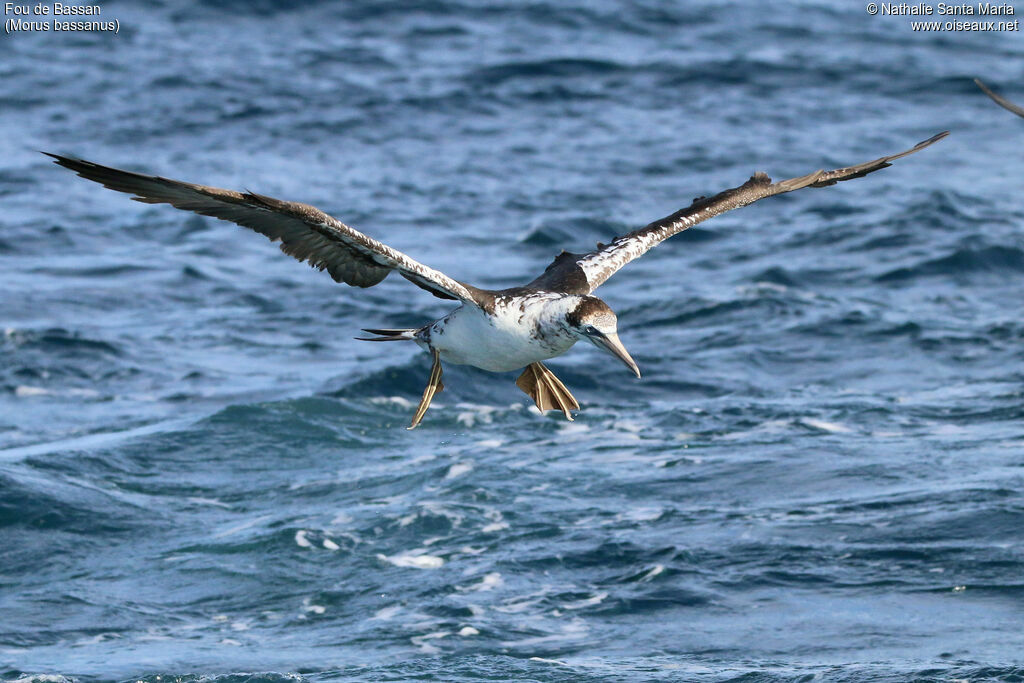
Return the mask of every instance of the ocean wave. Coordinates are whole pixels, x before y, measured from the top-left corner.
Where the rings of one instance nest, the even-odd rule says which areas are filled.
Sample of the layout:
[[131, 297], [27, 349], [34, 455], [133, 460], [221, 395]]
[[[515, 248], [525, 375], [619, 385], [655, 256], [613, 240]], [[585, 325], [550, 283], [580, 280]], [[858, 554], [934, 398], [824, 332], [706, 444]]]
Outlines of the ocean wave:
[[60, 355], [109, 356], [118, 357], [124, 355], [124, 351], [118, 345], [106, 340], [96, 339], [84, 336], [77, 332], [62, 328], [48, 328], [41, 330], [8, 330], [5, 334], [5, 340], [14, 343], [18, 348]]
[[508, 80], [552, 77], [561, 79], [579, 77], [598, 77], [626, 70], [625, 66], [612, 60], [582, 59], [549, 59], [536, 61], [518, 61], [484, 67], [477, 70], [468, 77], [470, 81], [480, 85], [490, 86], [499, 85]]
[[[121, 20], [121, 34], [25, 35], [4, 45], [9, 151], [0, 158], [3, 335], [0, 339], [0, 679], [34, 683], [105, 680], [240, 683], [385, 679], [855, 681], [1024, 678], [1012, 659], [1019, 649], [1021, 388], [1024, 332], [1014, 287], [1024, 266], [1017, 179], [1024, 156], [1008, 153], [1021, 122], [977, 93], [966, 74], [983, 67], [1012, 94], [1013, 33], [911, 37], [904, 22], [868, 21], [862, 7], [815, 3], [744, 10], [711, 4], [446, 0], [328, 3], [211, 0], [194, 3], [119, 3], [102, 11]], [[285, 257], [258, 235], [162, 206], [143, 206], [58, 169], [34, 150], [57, 150], [146, 172], [310, 202], [435, 267], [474, 284], [504, 286], [545, 266], [560, 248], [581, 251], [766, 169], [778, 179], [896, 151], [947, 127], [951, 138], [865, 179], [768, 200], [685, 232], [655, 249], [597, 290], [620, 315], [621, 336], [644, 370], [642, 381], [588, 343], [549, 363], [584, 406], [573, 422], [537, 411], [508, 374], [445, 365], [445, 386], [418, 430], [405, 430], [429, 374], [429, 356], [413, 346], [354, 343], [360, 326], [416, 326], [454, 308], [394, 277], [369, 290], [345, 288]]]
[[1004, 272], [1017, 273], [1024, 272], [1024, 250], [1016, 247], [995, 245], [984, 247], [972, 247], [957, 249], [946, 256], [923, 260], [914, 265], [891, 270], [877, 277], [878, 282], [896, 282], [928, 277], [945, 276], [956, 278], [979, 273], [997, 273]]

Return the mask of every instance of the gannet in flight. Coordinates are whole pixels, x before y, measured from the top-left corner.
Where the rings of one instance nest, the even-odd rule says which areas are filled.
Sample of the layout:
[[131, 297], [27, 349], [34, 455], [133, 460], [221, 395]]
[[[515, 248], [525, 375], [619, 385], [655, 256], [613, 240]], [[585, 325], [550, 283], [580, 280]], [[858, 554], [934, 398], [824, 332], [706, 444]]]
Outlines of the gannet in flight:
[[542, 411], [557, 408], [571, 421], [571, 411], [580, 408], [576, 399], [542, 362], [567, 352], [577, 341], [586, 340], [615, 357], [639, 377], [641, 372], [619, 338], [615, 312], [592, 292], [622, 267], [671, 236], [722, 213], [767, 197], [809, 187], [823, 187], [862, 176], [889, 166], [892, 161], [920, 150], [949, 135], [944, 131], [900, 153], [832, 171], [819, 171], [775, 183], [760, 171], [743, 184], [710, 197], [699, 197], [689, 206], [582, 254], [562, 251], [540, 276], [521, 286], [498, 290], [481, 289], [454, 279], [354, 229], [310, 205], [281, 200], [249, 192], [232, 191], [111, 168], [80, 159], [47, 153], [56, 163], [110, 189], [135, 195], [131, 199], [146, 203], [162, 203], [248, 227], [278, 242], [284, 252], [318, 269], [327, 270], [335, 281], [366, 288], [377, 284], [393, 271], [439, 298], [457, 301], [457, 307], [445, 316], [415, 329], [365, 329], [375, 336], [367, 341], [411, 340], [430, 353], [433, 360], [429, 380], [409, 428], [417, 427], [436, 392], [443, 390], [441, 362], [470, 365], [496, 373], [524, 369], [516, 383]]

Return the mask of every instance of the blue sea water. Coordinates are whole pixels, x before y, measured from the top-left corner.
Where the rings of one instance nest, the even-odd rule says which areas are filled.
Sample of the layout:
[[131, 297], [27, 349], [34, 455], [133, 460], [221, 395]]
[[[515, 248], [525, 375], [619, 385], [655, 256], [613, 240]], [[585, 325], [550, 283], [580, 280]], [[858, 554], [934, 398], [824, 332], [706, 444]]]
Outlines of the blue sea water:
[[[397, 2], [109, 2], [99, 6], [121, 31], [3, 35], [0, 57], [0, 680], [39, 683], [110, 681], [253, 683], [260, 681], [1024, 681], [1024, 327], [1020, 284], [1024, 273], [1024, 121], [997, 107], [970, 82], [975, 77], [1024, 104], [1024, 45], [1019, 32], [912, 32], [909, 17], [869, 15], [862, 3], [401, 0]], [[781, 179], [891, 154], [948, 128], [949, 139], [862, 180], [770, 199], [688, 230], [623, 270], [598, 292], [619, 314], [621, 336], [644, 372], [643, 379], [583, 345], [549, 364], [583, 403], [575, 422], [537, 413], [507, 375], [446, 366], [445, 387], [417, 431], [404, 430], [427, 377], [430, 359], [413, 345], [354, 342], [360, 328], [418, 326], [452, 308], [395, 276], [367, 291], [341, 287], [244, 229], [160, 206], [139, 205], [52, 165], [37, 150], [310, 203], [429, 264], [478, 287], [507, 287], [533, 279], [560, 249], [583, 250], [763, 171]]]

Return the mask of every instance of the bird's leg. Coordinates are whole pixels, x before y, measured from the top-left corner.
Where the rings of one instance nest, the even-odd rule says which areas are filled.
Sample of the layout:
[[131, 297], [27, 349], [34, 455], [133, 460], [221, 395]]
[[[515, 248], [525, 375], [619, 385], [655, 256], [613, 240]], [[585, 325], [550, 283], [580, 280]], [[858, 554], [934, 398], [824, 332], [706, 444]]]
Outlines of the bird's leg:
[[534, 400], [539, 410], [560, 409], [569, 421], [573, 421], [570, 410], [579, 410], [579, 404], [562, 382], [545, 366], [539, 362], [535, 362], [526, 367], [516, 382], [517, 386]]
[[442, 381], [442, 370], [439, 353], [437, 349], [431, 348], [433, 362], [428, 383], [424, 391], [419, 405], [410, 425], [407, 429], [411, 430], [419, 425], [436, 392], [442, 391], [444, 387]]

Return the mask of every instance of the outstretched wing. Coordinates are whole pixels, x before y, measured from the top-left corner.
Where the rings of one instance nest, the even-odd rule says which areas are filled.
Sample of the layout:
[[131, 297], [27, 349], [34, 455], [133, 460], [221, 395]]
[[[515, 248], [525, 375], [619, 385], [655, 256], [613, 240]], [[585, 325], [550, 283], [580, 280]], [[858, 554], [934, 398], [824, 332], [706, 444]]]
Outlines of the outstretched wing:
[[947, 131], [938, 134], [903, 152], [853, 166], [830, 171], [820, 170], [804, 176], [774, 183], [765, 173], [757, 173], [741, 186], [723, 191], [709, 198], [703, 197], [697, 199], [688, 207], [637, 230], [616, 238], [607, 245], [598, 244], [598, 249], [586, 254], [561, 253], [542, 275], [528, 285], [535, 288], [577, 294], [589, 294], [625, 265], [664, 240], [703, 221], [730, 210], [742, 207], [763, 198], [807, 187], [824, 187], [842, 181], [861, 177], [890, 165], [891, 161], [916, 152], [947, 136]]
[[1013, 103], [992, 91], [979, 79], [975, 78], [974, 80], [975, 84], [993, 100], [998, 104], [1008, 110], [1019, 116], [1024, 117], [1024, 108], [1021, 107]]
[[370, 287], [379, 283], [393, 270], [418, 286], [441, 298], [461, 300], [475, 304], [474, 294], [479, 291], [430, 268], [350, 227], [310, 205], [280, 200], [249, 192], [242, 193], [121, 170], [78, 159], [43, 152], [58, 164], [108, 188], [135, 195], [132, 199], [146, 203], [167, 203], [177, 208], [228, 221], [250, 228], [280, 243], [282, 251], [320, 270], [327, 270], [335, 281], [359, 287]]

